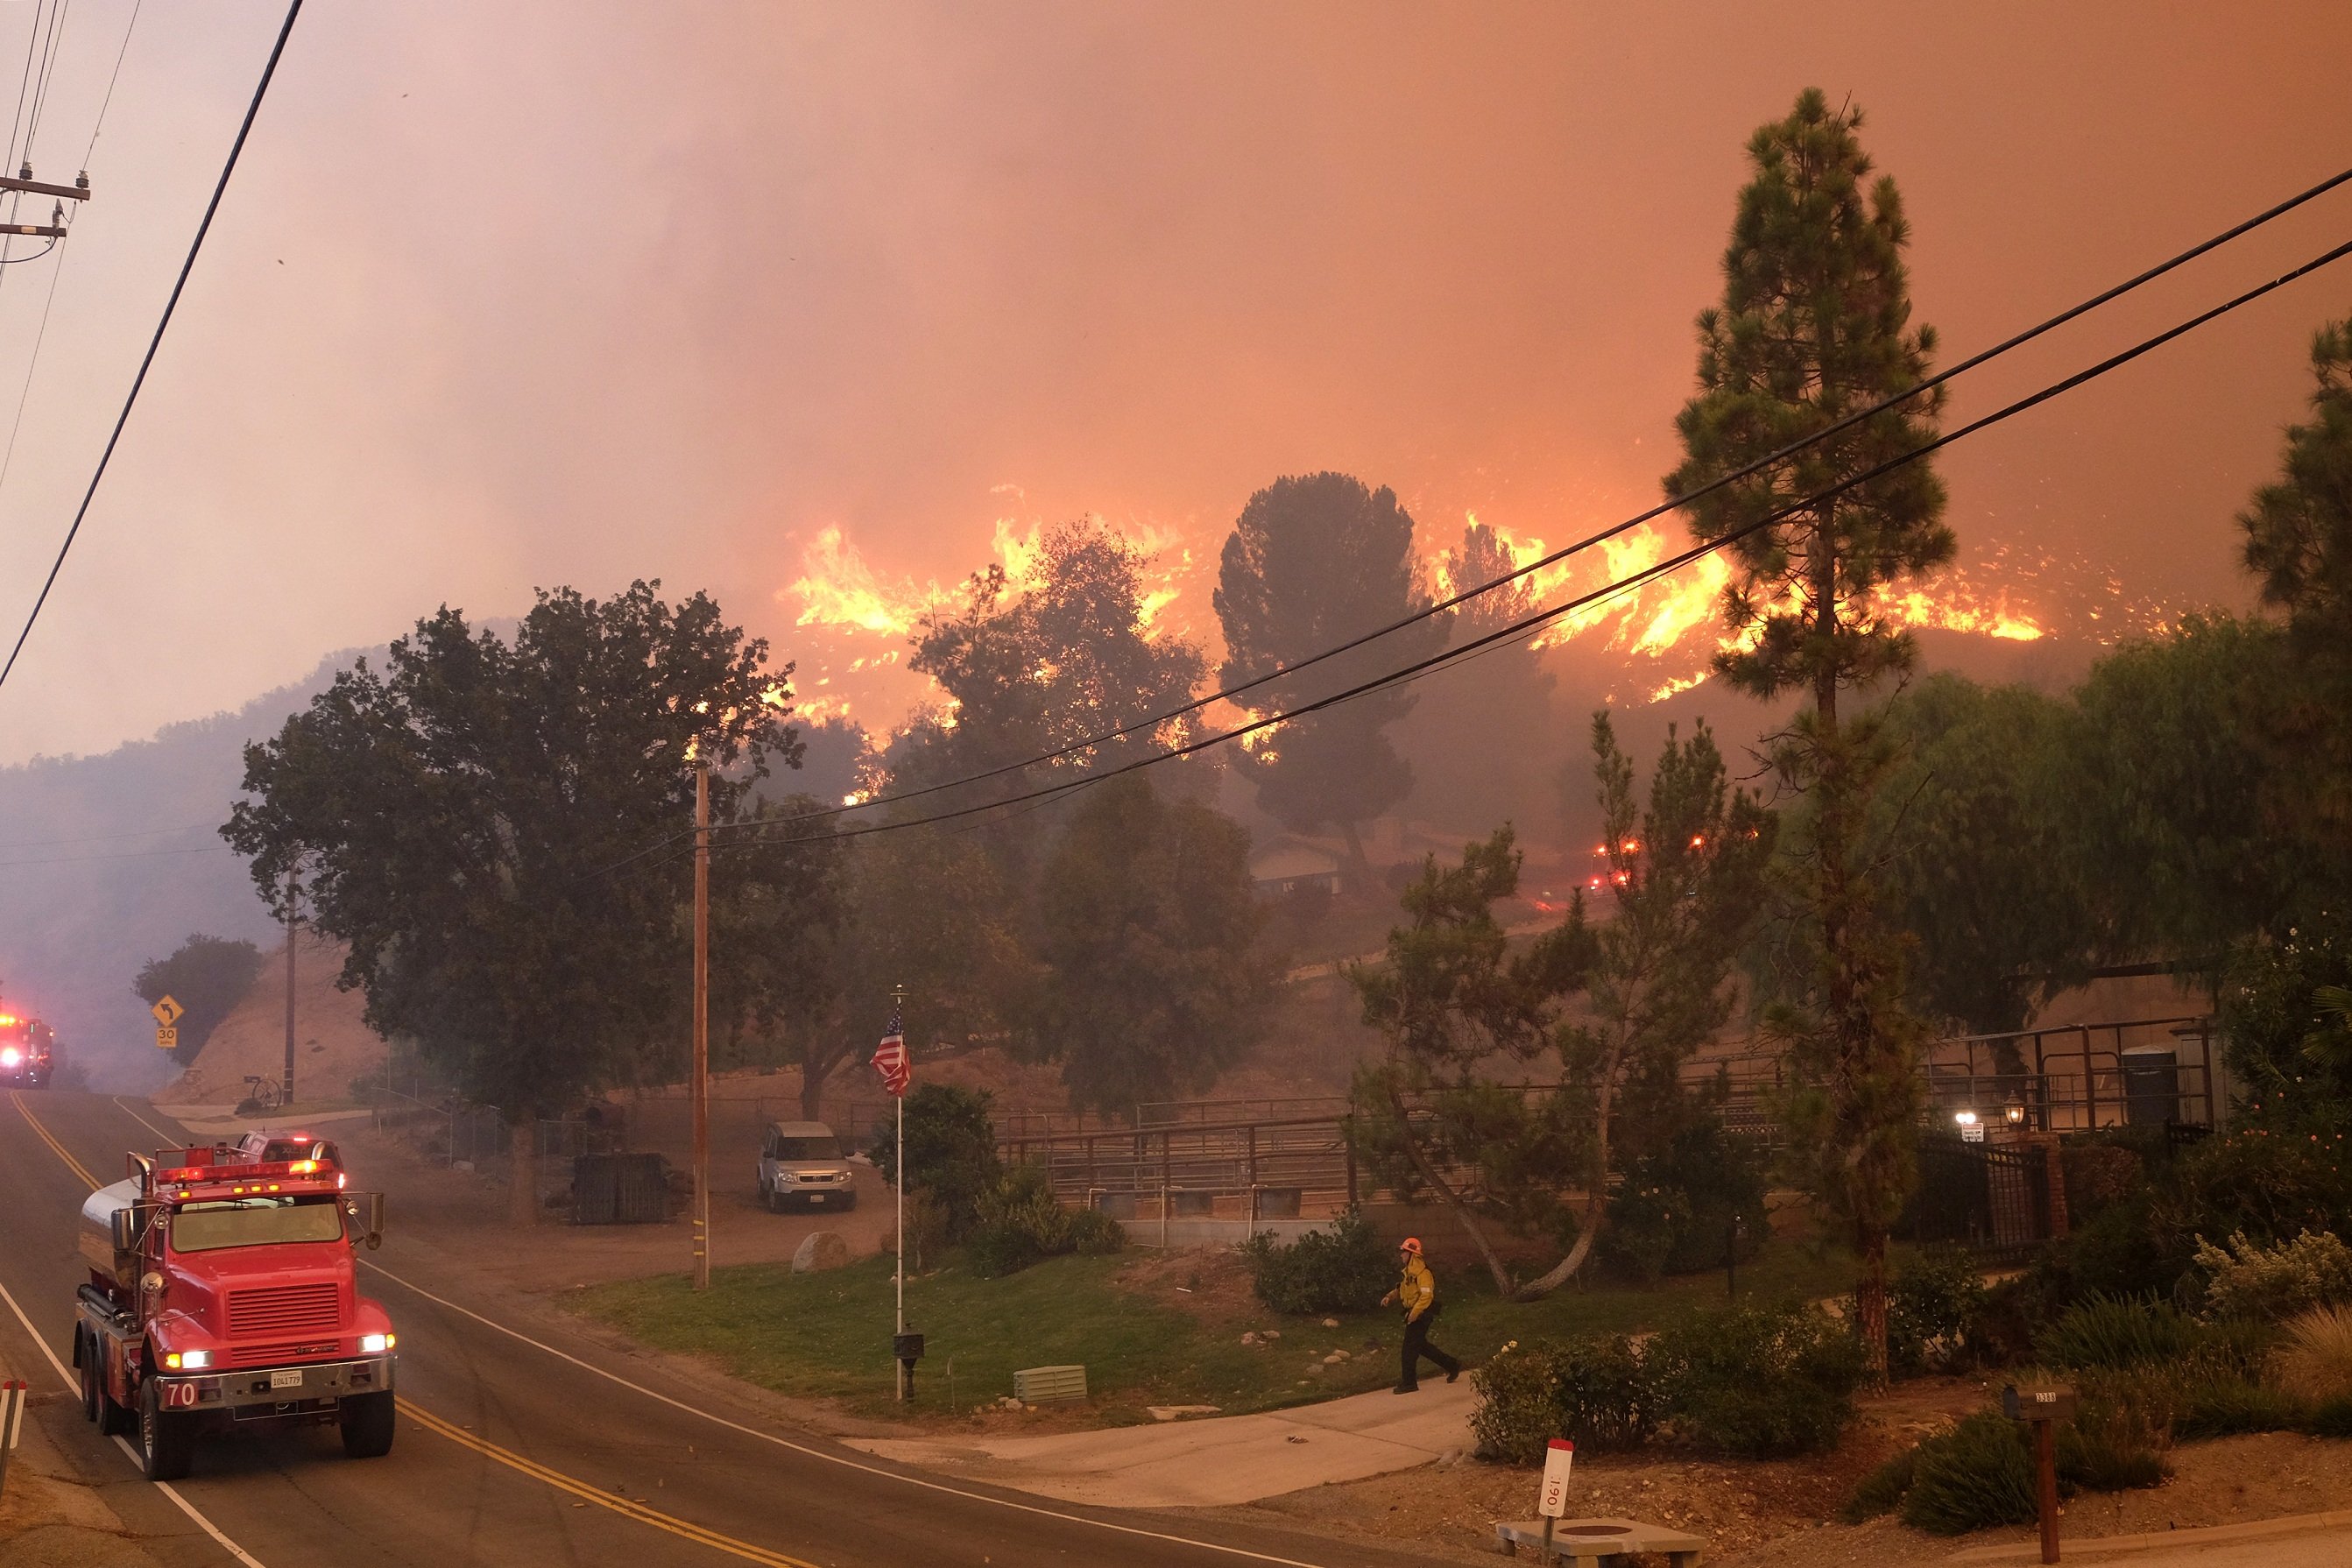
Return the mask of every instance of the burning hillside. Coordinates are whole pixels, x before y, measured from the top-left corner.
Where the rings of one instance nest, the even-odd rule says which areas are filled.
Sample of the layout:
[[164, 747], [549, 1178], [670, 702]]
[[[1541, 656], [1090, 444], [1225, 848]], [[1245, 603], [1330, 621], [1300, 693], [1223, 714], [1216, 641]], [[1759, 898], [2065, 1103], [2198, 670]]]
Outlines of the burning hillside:
[[[912, 709], [938, 701], [937, 688], [906, 668], [909, 638], [925, 614], [953, 603], [961, 585], [893, 574], [868, 561], [838, 527], [826, 527], [802, 552], [799, 574], [775, 596], [796, 612], [787, 653], [800, 663], [796, 685], [802, 710], [812, 718], [851, 717], [878, 732], [892, 728]], [[2102, 645], [2161, 627], [2169, 616], [2162, 605], [2128, 596], [2120, 582], [2088, 561], [2003, 543], [1945, 570], [1931, 584], [1885, 595], [1878, 607], [1895, 626], [2010, 643], [2057, 640]], [[1728, 566], [1711, 555], [1669, 575], [1595, 603], [1549, 625], [1533, 639], [1550, 663], [1627, 700], [1658, 701], [1704, 682], [1716, 651], [1730, 645], [1718, 618]], [[1221, 643], [1212, 602], [1218, 551], [1148, 525], [1119, 530], [1150, 557], [1144, 613], [1153, 631], [1194, 640], [1215, 658]], [[1530, 604], [1551, 605], [1647, 569], [1685, 545], [1679, 525], [1641, 527], [1526, 579]], [[995, 520], [985, 563], [1000, 566], [1017, 589], [1035, 552], [1041, 523]], [[1435, 595], [1459, 591], [1444, 537], [1432, 529], [1423, 537], [1426, 578]], [[1498, 544], [1520, 565], [1538, 560], [1559, 543], [1488, 524]]]

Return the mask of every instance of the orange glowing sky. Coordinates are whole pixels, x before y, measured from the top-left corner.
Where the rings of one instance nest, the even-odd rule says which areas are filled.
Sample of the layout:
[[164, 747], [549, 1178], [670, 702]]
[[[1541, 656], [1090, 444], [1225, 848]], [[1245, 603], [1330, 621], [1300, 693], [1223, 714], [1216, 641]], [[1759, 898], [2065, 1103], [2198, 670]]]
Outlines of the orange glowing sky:
[[[2341, 85], [2352, 15], [2342, 4], [1959, 7], [1211, 3], [839, 5], [418, 0], [306, 13], [146, 395], [41, 628], [0, 700], [0, 761], [106, 747], [302, 674], [328, 649], [382, 641], [443, 603], [511, 616], [537, 584], [704, 586], [838, 696], [902, 646], [838, 624], [858, 582], [882, 598], [951, 584], [1054, 519], [1098, 512], [1169, 557], [1165, 625], [1209, 631], [1200, 577], [1248, 493], [1280, 473], [1337, 467], [1395, 487], [1442, 549], [1471, 513], [1522, 541], [1559, 542], [1652, 502], [1693, 370], [1692, 314], [1711, 300], [1747, 134], [1811, 83], [1867, 108], [1866, 142], [1906, 192], [1916, 309], [1962, 354], [2352, 163]], [[2278, 426], [2297, 413], [2309, 329], [2352, 305], [2352, 270], [2302, 284], [2085, 392], [1952, 452], [1944, 462], [1966, 574], [1915, 612], [2069, 632], [2247, 595], [2232, 567], [2231, 514], [2274, 464]], [[0, 615], [20, 617], [97, 455], [276, 26], [277, 4], [147, 0], [105, 131], [0, 504]], [[1960, 420], [2335, 243], [2352, 227], [2352, 193], [2344, 193], [1954, 391]], [[77, 4], [39, 173], [71, 177], [130, 0]], [[1690, 673], [1687, 593], [1664, 589], [1592, 627], [1663, 687]], [[0, 416], [9, 416], [49, 278], [45, 264], [0, 271]], [[32, 11], [0, 4], [0, 58]]]

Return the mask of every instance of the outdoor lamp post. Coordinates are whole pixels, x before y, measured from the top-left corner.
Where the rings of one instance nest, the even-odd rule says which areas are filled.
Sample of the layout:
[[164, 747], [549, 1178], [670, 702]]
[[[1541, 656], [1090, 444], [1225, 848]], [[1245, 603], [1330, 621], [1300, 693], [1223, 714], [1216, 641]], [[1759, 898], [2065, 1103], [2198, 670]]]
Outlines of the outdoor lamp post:
[[2022, 1126], [2026, 1119], [2026, 1107], [2021, 1096], [2013, 1091], [2006, 1102], [2004, 1112], [2007, 1122], [2012, 1128]]

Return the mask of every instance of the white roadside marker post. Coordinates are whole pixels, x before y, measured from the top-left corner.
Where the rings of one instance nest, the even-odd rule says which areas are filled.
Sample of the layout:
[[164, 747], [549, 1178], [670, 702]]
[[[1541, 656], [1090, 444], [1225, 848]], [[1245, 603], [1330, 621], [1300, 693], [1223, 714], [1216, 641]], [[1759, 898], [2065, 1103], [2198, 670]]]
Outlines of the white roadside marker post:
[[1574, 1452], [1573, 1441], [1555, 1437], [1549, 1442], [1539, 1496], [1538, 1511], [1543, 1522], [1542, 1561], [1551, 1563], [1555, 1521], [1565, 1516], [1568, 1487]]
[[0, 1493], [4, 1495], [9, 1456], [18, 1444], [28, 1386], [23, 1380], [0, 1383]]

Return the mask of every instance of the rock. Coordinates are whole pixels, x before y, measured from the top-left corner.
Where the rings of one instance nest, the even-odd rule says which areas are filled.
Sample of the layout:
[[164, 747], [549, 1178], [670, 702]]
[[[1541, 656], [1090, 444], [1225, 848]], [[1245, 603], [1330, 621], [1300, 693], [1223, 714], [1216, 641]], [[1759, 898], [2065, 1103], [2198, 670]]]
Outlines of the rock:
[[1328, 1317], [1322, 1320], [1322, 1326], [1327, 1329], [1337, 1329], [1341, 1326], [1339, 1320], [1335, 1318]]
[[1269, 1329], [1261, 1331], [1261, 1337], [1265, 1340], [1270, 1341], [1279, 1340], [1281, 1336], [1279, 1330]]
[[1323, 1363], [1312, 1363], [1305, 1369], [1310, 1376], [1319, 1376], [1324, 1373], [1325, 1367]]
[[1260, 1336], [1255, 1331], [1245, 1331], [1241, 1336], [1240, 1342], [1244, 1345], [1255, 1346], [1261, 1342]]
[[1349, 1358], [1348, 1352], [1339, 1350], [1335, 1350], [1322, 1359], [1321, 1365], [1331, 1366], [1346, 1363]]
[[1167, 1422], [1195, 1415], [1213, 1415], [1219, 1413], [1220, 1407], [1211, 1405], [1156, 1405], [1147, 1406], [1148, 1413], [1157, 1421]]
[[476, 1169], [474, 1162], [467, 1160], [457, 1160], [452, 1162], [450, 1168], [452, 1171], [468, 1173], [473, 1173]]
[[816, 1231], [805, 1237], [794, 1254], [792, 1268], [793, 1274], [803, 1274], [828, 1270], [846, 1266], [852, 1259], [848, 1245], [839, 1233], [831, 1231]]

